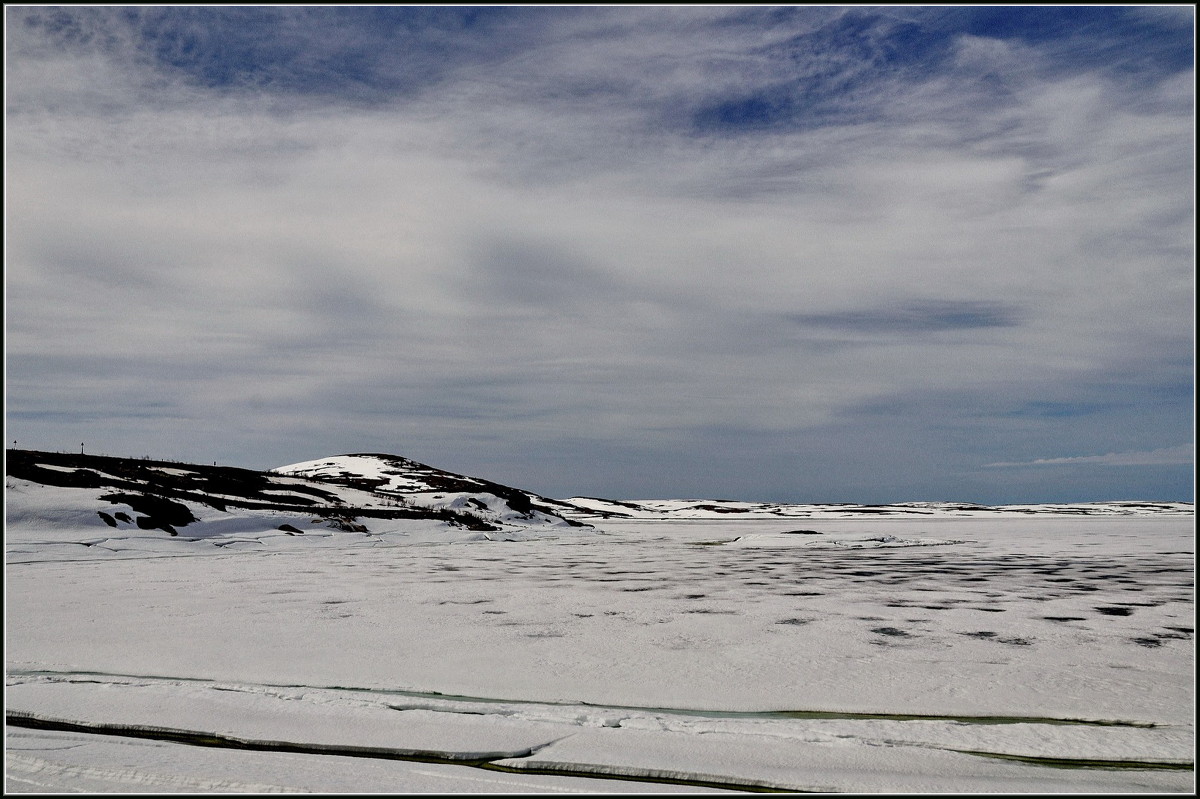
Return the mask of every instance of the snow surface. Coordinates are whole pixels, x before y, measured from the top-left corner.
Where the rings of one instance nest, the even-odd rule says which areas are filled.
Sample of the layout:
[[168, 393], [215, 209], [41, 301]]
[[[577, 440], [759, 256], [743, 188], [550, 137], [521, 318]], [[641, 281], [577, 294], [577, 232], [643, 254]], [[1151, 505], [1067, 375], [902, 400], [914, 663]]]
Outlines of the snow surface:
[[[211, 792], [692, 792], [757, 787], [830, 792], [1193, 792], [1194, 786], [1194, 516], [1191, 505], [1134, 507], [1133, 503], [1009, 509], [911, 503], [891, 512], [844, 506], [772, 506], [776, 511], [727, 513], [721, 501], [570, 501], [594, 528], [526, 524], [484, 534], [426, 519], [371, 520], [371, 533], [340, 531], [301, 514], [191, 507], [200, 519], [178, 533], [107, 526], [96, 515], [104, 489], [54, 487], [6, 479], [6, 787], [8, 791]], [[200, 734], [252, 746], [287, 744], [294, 751], [256, 751], [188, 745], [180, 739]]]

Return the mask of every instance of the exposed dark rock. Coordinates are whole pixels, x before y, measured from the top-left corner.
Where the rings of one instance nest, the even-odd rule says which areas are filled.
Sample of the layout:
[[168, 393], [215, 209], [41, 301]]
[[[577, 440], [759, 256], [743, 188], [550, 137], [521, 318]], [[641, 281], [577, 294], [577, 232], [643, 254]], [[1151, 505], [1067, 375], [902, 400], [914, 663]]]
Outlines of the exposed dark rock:
[[146, 518], [139, 518], [136, 524], [144, 529], [152, 529], [164, 525], [185, 526], [197, 520], [190, 509], [185, 505], [162, 496], [147, 494], [112, 493], [101, 496], [100, 499], [115, 504], [125, 504], [138, 513], [144, 514]]
[[358, 522], [354, 517], [348, 516], [332, 516], [328, 518], [328, 523], [331, 528], [347, 532], [355, 532], [366, 533], [370, 531], [366, 526]]

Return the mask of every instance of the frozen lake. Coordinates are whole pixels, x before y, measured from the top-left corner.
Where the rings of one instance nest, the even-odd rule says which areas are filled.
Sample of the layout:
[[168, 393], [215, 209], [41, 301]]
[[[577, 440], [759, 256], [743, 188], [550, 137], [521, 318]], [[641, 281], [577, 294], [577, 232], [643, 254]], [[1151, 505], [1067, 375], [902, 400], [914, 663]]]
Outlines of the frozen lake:
[[1085, 517], [1046, 515], [977, 518], [936, 516], [913, 518], [596, 521], [597, 532], [521, 541], [438, 541], [429, 534], [262, 536], [184, 540], [152, 531], [108, 539], [16, 525], [7, 539], [7, 786], [9, 791], [686, 791], [770, 787], [802, 791], [1191, 792], [1194, 786], [1194, 516]]

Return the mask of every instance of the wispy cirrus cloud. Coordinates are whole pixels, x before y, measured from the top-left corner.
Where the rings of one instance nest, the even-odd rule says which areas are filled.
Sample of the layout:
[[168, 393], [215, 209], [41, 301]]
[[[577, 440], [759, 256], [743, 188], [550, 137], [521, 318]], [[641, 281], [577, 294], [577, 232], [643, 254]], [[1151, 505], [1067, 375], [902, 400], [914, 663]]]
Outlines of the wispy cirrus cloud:
[[984, 464], [988, 467], [1015, 467], [1038, 466], [1083, 465], [1123, 466], [1141, 466], [1188, 465], [1194, 463], [1195, 448], [1193, 443], [1146, 451], [1113, 452], [1101, 455], [1095, 455], [1037, 459], [1023, 462], [1001, 462]]
[[[855, 500], [970, 495], [1025, 502], [1033, 492], [1084, 488], [963, 478], [977, 463], [1018, 461], [1017, 452], [1107, 452], [1138, 436], [1150, 443], [1185, 439], [1192, 423], [1194, 282], [1192, 27], [1182, 15], [1114, 8], [620, 7], [6, 7], [6, 400], [14, 436], [25, 442], [110, 437], [112, 446], [267, 467], [342, 451], [384, 449], [556, 494], [665, 495], [679, 493]], [[119, 422], [142, 412], [187, 420], [158, 429]], [[1181, 468], [1169, 494], [1191, 489]]]

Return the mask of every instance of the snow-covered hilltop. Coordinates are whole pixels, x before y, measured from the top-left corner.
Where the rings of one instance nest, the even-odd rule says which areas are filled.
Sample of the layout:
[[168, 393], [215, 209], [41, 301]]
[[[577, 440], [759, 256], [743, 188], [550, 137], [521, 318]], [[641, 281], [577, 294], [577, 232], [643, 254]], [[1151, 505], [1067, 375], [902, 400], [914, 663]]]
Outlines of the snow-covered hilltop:
[[564, 502], [478, 478], [449, 472], [399, 456], [386, 454], [351, 454], [303, 462], [275, 468], [271, 472], [307, 478], [328, 484], [344, 486], [370, 492], [377, 497], [399, 501], [408, 506], [468, 513], [496, 525], [538, 526], [567, 524], [581, 527], [581, 522], [564, 518], [565, 512], [574, 517], [587, 515], [586, 511]]

